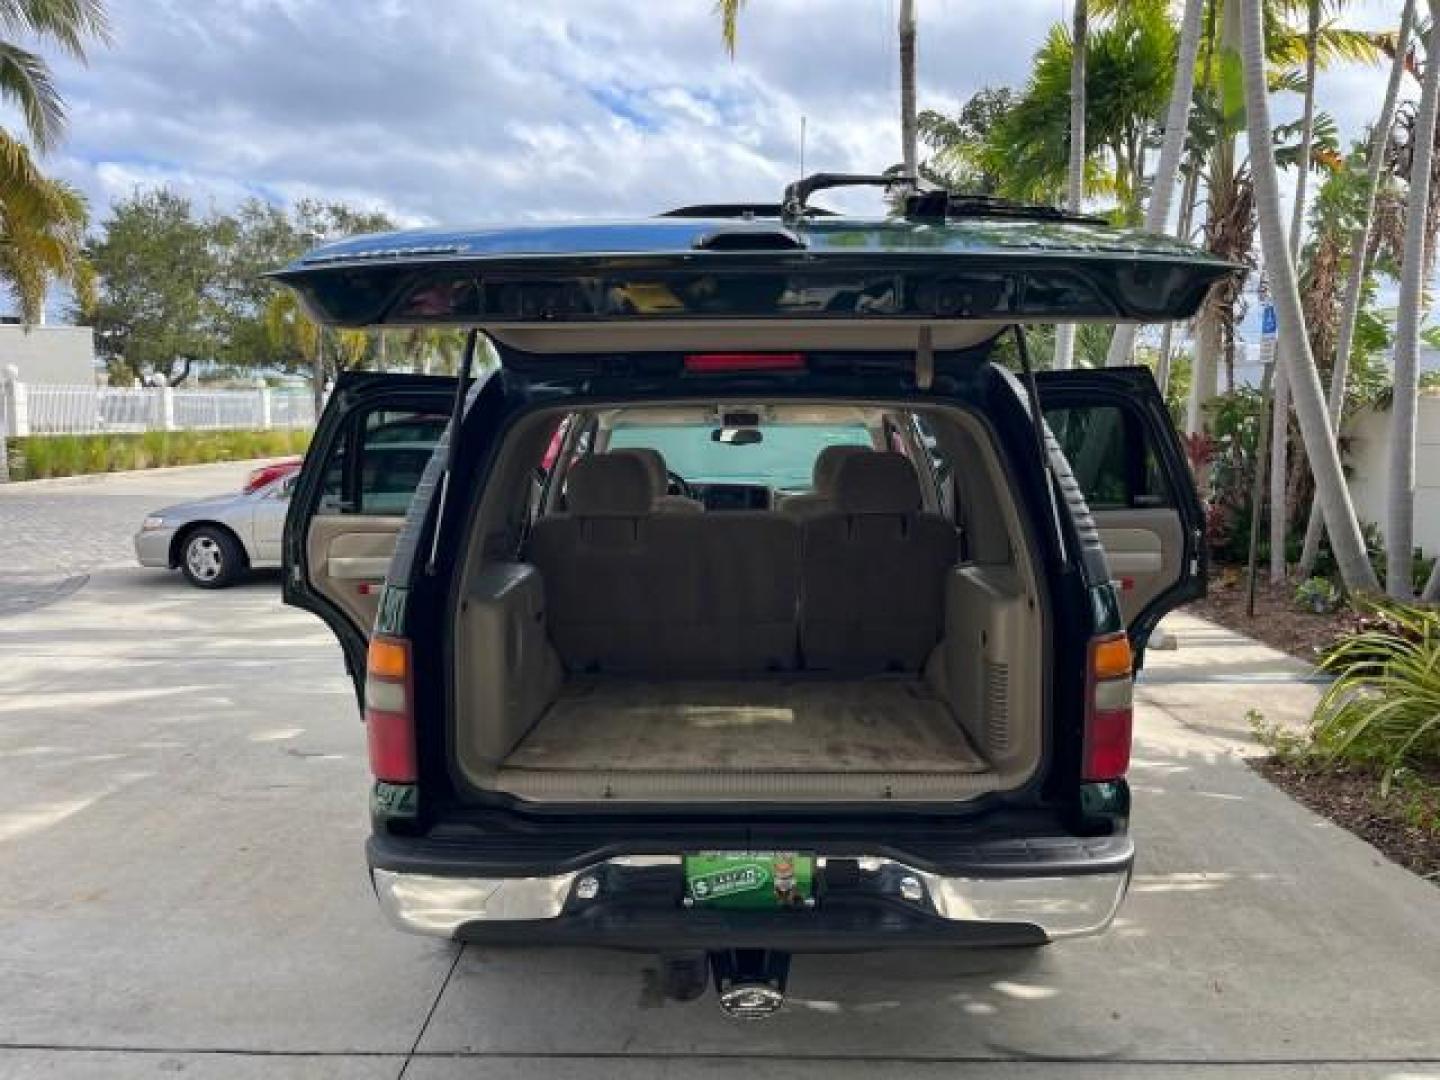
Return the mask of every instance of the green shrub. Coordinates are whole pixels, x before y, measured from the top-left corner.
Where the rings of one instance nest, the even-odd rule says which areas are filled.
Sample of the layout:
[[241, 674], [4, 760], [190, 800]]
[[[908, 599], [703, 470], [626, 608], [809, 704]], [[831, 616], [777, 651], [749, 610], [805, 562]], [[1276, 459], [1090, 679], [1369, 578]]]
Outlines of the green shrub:
[[1320, 614], [1334, 613], [1339, 608], [1342, 598], [1340, 590], [1327, 578], [1316, 576], [1305, 580], [1297, 587], [1294, 598], [1295, 605], [1304, 611]]
[[302, 453], [308, 444], [311, 432], [299, 430], [272, 430], [268, 431], [150, 432], [135, 434], [34, 436], [8, 440], [12, 479], [23, 480], [152, 468], [156, 467], [285, 456]]
[[1385, 793], [1399, 770], [1415, 764], [1440, 762], [1440, 609], [1399, 604], [1392, 601], [1364, 601], [1373, 616], [1367, 629], [1342, 639], [1322, 656], [1320, 666], [1337, 677], [1318, 705], [1315, 717], [1316, 746], [1329, 756], [1380, 768]]

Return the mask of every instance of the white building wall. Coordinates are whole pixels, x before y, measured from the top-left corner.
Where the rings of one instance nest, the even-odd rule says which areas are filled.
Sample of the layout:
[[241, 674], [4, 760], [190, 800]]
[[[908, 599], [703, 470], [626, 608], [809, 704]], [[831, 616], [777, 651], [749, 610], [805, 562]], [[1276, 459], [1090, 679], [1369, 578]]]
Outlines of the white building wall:
[[94, 385], [95, 381], [95, 355], [93, 330], [88, 327], [60, 326], [33, 326], [28, 332], [20, 325], [0, 323], [0, 375], [4, 375], [11, 365], [19, 369], [19, 381], [28, 384]]
[[[1373, 522], [1384, 528], [1388, 495], [1390, 412], [1368, 410], [1357, 415], [1349, 426], [1351, 479], [1350, 486], [1357, 513], [1362, 522]], [[1440, 396], [1426, 395], [1419, 398], [1416, 431], [1416, 492], [1414, 518], [1414, 537], [1416, 545], [1428, 556], [1440, 555]]]

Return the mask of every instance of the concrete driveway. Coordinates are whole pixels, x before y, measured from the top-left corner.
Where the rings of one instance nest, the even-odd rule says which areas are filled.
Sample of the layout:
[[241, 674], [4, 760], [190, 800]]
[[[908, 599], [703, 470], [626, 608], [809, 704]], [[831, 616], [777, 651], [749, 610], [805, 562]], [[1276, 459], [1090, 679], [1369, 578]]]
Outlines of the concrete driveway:
[[[1108, 937], [1054, 946], [1029, 957], [1004, 952], [799, 958], [788, 1011], [763, 1025], [727, 1023], [709, 998], [686, 1006], [660, 1000], [647, 958], [595, 952], [464, 949], [391, 931], [374, 908], [363, 872], [366, 781], [362, 733], [336, 646], [318, 622], [280, 606], [273, 576], [221, 594], [192, 591], [174, 575], [124, 566], [127, 532], [150, 505], [223, 489], [244, 471], [233, 466], [92, 483], [105, 512], [61, 486], [0, 491], [0, 541], [23, 569], [0, 587], [30, 595], [0, 619], [0, 761], [9, 784], [0, 811], [0, 1077], [258, 1077], [819, 1076], [1170, 1077], [1193, 1076], [1440, 1077], [1440, 892], [1290, 801], [1244, 767], [1247, 707], [1284, 720], [1315, 693], [1303, 667], [1194, 619], [1174, 619], [1180, 650], [1154, 654], [1137, 726], [1135, 831], [1141, 854], [1133, 891]], [[87, 536], [72, 558], [62, 552], [67, 513], [76, 528], [123, 528], [117, 540]], [[47, 520], [39, 551], [29, 551], [16, 506]]]

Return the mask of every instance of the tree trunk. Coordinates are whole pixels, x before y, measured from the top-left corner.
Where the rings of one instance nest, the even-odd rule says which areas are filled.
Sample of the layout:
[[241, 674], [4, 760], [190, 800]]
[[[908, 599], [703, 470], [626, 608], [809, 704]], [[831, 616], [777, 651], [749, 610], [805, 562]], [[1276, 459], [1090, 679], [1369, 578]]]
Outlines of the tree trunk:
[[1407, 600], [1413, 597], [1412, 567], [1415, 478], [1415, 430], [1418, 386], [1418, 352], [1420, 323], [1423, 315], [1426, 257], [1426, 223], [1440, 78], [1440, 18], [1433, 14], [1436, 2], [1432, 0], [1432, 18], [1427, 48], [1421, 99], [1413, 134], [1414, 156], [1410, 171], [1404, 251], [1399, 292], [1393, 365], [1394, 386], [1390, 430], [1389, 490], [1385, 533], [1388, 594], [1393, 598]]
[[[1072, 34], [1072, 63], [1071, 70], [1069, 151], [1066, 204], [1071, 211], [1079, 211], [1082, 206], [1086, 157], [1086, 56], [1088, 37], [1088, 0], [1074, 0]], [[1068, 369], [1074, 366], [1075, 324], [1068, 323], [1057, 326], [1053, 368]]]
[[[1339, 432], [1346, 395], [1346, 383], [1365, 280], [1366, 255], [1385, 155], [1405, 67], [1405, 59], [1414, 25], [1415, 0], [1406, 0], [1397, 37], [1396, 50], [1381, 112], [1376, 121], [1368, 151], [1365, 201], [1358, 227], [1351, 236], [1351, 262], [1341, 309], [1328, 401], [1331, 425]], [[1298, 571], [1302, 579], [1311, 575], [1317, 560], [1323, 531], [1323, 520], [1317, 504], [1312, 504]]]
[[[1166, 232], [1182, 154], [1185, 146], [1190, 112], [1194, 91], [1194, 77], [1201, 36], [1205, 0], [1185, 0], [1181, 24], [1176, 71], [1166, 118], [1162, 144], [1143, 227], [1150, 232]], [[1116, 326], [1106, 358], [1107, 367], [1131, 364], [1137, 328], [1133, 323]]]
[[[1277, 585], [1287, 577], [1286, 543], [1289, 527], [1288, 481], [1290, 389], [1282, 364], [1275, 378], [1270, 473], [1270, 580]], [[1306, 44], [1305, 85], [1300, 156], [1289, 239], [1290, 258], [1298, 273], [1304, 228], [1307, 191], [1313, 148], [1317, 52], [1321, 18], [1320, 0], [1309, 0]]]
[[918, 138], [916, 92], [916, 20], [914, 0], [901, 0], [898, 26], [900, 51], [902, 151], [905, 175], [912, 177], [917, 176], [918, 160]]
[[1217, 361], [1221, 343], [1221, 319], [1224, 313], [1214, 301], [1214, 292], [1198, 314], [1192, 349], [1192, 374], [1185, 429], [1187, 435], [1197, 435], [1205, 430], [1204, 406], [1217, 394], [1218, 366]]
[[1305, 446], [1315, 473], [1317, 499], [1321, 502], [1344, 583], [1351, 592], [1377, 591], [1379, 585], [1368, 559], [1344, 475], [1305, 328], [1295, 269], [1290, 260], [1281, 213], [1278, 171], [1276, 167], [1265, 73], [1262, 0], [1242, 0], [1243, 65], [1247, 124], [1262, 246], [1276, 302], [1280, 334], [1279, 346], [1285, 363]]

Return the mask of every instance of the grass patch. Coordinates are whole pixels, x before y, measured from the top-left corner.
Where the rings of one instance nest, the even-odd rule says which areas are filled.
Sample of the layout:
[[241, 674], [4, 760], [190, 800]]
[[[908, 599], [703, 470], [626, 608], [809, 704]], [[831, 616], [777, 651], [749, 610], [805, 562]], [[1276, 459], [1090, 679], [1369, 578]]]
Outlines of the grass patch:
[[311, 438], [310, 430], [150, 432], [131, 434], [33, 436], [6, 440], [12, 480], [26, 480], [292, 455], [303, 453]]

